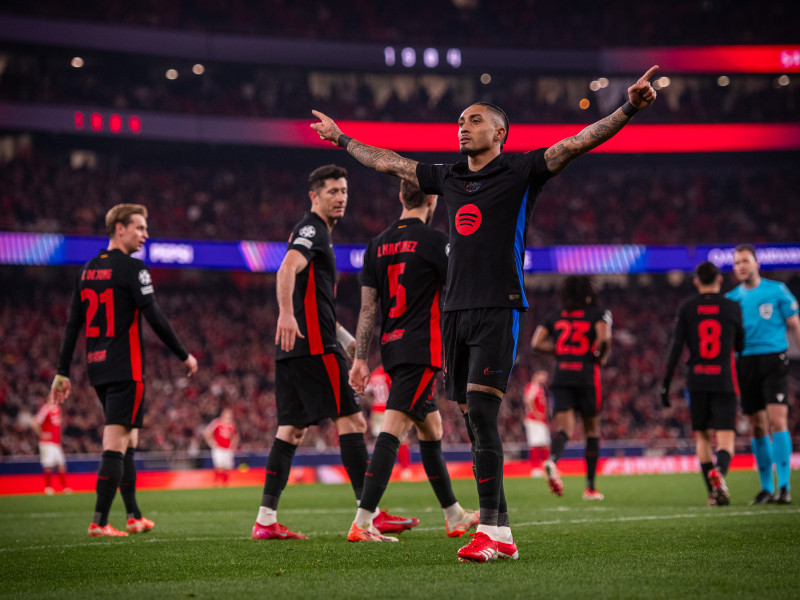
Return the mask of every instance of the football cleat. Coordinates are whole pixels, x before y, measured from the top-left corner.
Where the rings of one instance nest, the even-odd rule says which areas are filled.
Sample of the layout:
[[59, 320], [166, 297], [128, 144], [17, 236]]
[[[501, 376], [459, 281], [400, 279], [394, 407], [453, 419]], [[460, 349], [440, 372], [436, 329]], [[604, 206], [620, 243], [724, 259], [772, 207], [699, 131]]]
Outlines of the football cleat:
[[411, 517], [401, 517], [389, 514], [385, 511], [381, 510], [373, 519], [373, 526], [381, 533], [399, 533], [411, 529], [419, 524], [419, 519]]
[[458, 550], [458, 560], [461, 562], [487, 562], [496, 560], [498, 557], [498, 547], [497, 542], [493, 541], [488, 535], [482, 532], [471, 534], [471, 540], [469, 543]]
[[352, 542], [399, 542], [398, 538], [382, 535], [373, 524], [368, 528], [360, 528], [354, 521], [347, 535], [347, 541]]
[[138, 519], [132, 518], [128, 518], [126, 525], [126, 529], [128, 533], [140, 533], [149, 531], [154, 528], [154, 522], [146, 518], [142, 517]]
[[88, 537], [127, 537], [128, 533], [116, 529], [109, 524], [101, 527], [99, 524], [91, 523], [88, 529]]
[[478, 526], [480, 519], [480, 512], [471, 510], [464, 509], [460, 518], [452, 522], [452, 523], [445, 519], [447, 537], [461, 537], [470, 529]]
[[496, 542], [497, 547], [498, 559], [504, 559], [516, 560], [519, 558], [519, 554], [518, 549], [513, 539], [512, 539], [511, 543]]
[[762, 489], [750, 504], [753, 505], [769, 504], [774, 502], [774, 495], [767, 491]]
[[52, 495], [55, 493], [53, 488], [49, 486], [48, 486], [44, 488], [44, 493], [47, 495]]
[[308, 537], [290, 530], [283, 525], [277, 522], [268, 526], [264, 526], [256, 522], [253, 527], [251, 537], [251, 539], [265, 540], [270, 539], [284, 540], [293, 539], [308, 539]]
[[714, 492], [710, 493], [708, 497], [707, 504], [709, 506], [715, 506], [717, 505], [717, 501], [715, 496], [714, 496]]
[[564, 488], [561, 478], [555, 463], [551, 459], [544, 462], [544, 466], [547, 479], [551, 492], [557, 496], [563, 496]]
[[774, 497], [773, 501], [778, 504], [791, 504], [791, 491], [786, 487], [781, 487], [779, 493]]
[[599, 490], [593, 489], [586, 489], [583, 493], [582, 499], [590, 501], [597, 500], [597, 501], [604, 500], [604, 495]]
[[716, 501], [716, 506], [726, 506], [730, 504], [729, 498], [730, 496], [725, 480], [722, 474], [718, 469], [714, 468], [708, 472], [708, 479], [712, 489], [711, 494]]

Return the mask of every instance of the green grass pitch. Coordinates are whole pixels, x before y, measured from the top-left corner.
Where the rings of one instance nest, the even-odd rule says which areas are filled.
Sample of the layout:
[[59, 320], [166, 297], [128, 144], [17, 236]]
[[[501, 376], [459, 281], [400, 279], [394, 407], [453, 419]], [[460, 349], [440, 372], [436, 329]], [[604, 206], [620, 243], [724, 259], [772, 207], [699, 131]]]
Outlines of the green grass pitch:
[[[258, 488], [139, 492], [139, 505], [157, 524], [152, 532], [126, 538], [91, 539], [85, 536], [94, 501], [94, 495], [0, 497], [0, 598], [232, 598], [397, 599], [628, 598], [666, 599], [711, 598], [797, 598], [800, 593], [800, 506], [747, 506], [758, 487], [754, 472], [730, 473], [731, 507], [708, 508], [699, 475], [618, 476], [600, 479], [605, 502], [582, 502], [583, 479], [567, 476], [565, 497], [552, 497], [543, 479], [507, 479], [505, 484], [520, 560], [483, 564], [458, 563], [455, 552], [467, 539], [445, 537], [443, 518], [428, 483], [391, 483], [381, 505], [392, 513], [418, 516], [422, 521], [415, 530], [401, 534], [399, 544], [351, 544], [344, 539], [356, 507], [349, 485], [299, 485], [286, 488], [278, 515], [281, 522], [312, 537], [306, 541], [251, 541], [249, 537], [262, 491]], [[474, 482], [455, 481], [455, 491], [464, 507], [478, 508]], [[124, 521], [121, 497], [116, 497], [111, 522], [119, 528]]]

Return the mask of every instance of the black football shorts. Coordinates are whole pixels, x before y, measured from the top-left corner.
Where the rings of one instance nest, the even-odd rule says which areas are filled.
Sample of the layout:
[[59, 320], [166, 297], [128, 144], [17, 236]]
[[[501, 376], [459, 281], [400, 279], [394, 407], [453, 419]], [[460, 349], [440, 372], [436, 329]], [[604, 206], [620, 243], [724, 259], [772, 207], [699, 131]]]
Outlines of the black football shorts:
[[703, 391], [690, 391], [689, 396], [692, 427], [693, 431], [703, 431], [708, 429], [721, 430], [735, 430], [736, 422], [737, 398], [734, 393], [723, 393]]
[[524, 313], [516, 309], [504, 308], [478, 308], [443, 312], [443, 337], [445, 353], [445, 366], [444, 381], [447, 398], [460, 403], [466, 403], [467, 384], [472, 383], [495, 388], [505, 392], [517, 353], [518, 343], [524, 320]]
[[327, 418], [333, 419], [361, 412], [361, 408], [348, 382], [348, 371], [346, 367], [346, 360], [341, 353], [334, 352], [325, 354], [290, 358], [276, 361], [276, 403], [279, 425], [289, 425], [300, 428], [314, 425]]
[[553, 399], [553, 412], [555, 413], [573, 410], [580, 413], [584, 417], [591, 417], [595, 416], [600, 412], [602, 400], [602, 395], [600, 386], [551, 386], [551, 392]]
[[387, 402], [386, 409], [399, 411], [407, 414], [417, 421], [424, 421], [429, 413], [438, 410], [435, 398], [435, 389], [437, 369], [425, 365], [400, 364], [390, 369], [389, 374], [392, 382]]
[[104, 409], [105, 425], [119, 425], [131, 428], [141, 428], [143, 424], [144, 410], [144, 382], [138, 381], [126, 381], [103, 384], [94, 387]]
[[785, 353], [772, 353], [762, 355], [740, 356], [737, 361], [737, 373], [741, 395], [742, 409], [745, 415], [751, 415], [766, 408], [766, 404], [786, 404], [788, 388], [787, 378], [788, 358]]

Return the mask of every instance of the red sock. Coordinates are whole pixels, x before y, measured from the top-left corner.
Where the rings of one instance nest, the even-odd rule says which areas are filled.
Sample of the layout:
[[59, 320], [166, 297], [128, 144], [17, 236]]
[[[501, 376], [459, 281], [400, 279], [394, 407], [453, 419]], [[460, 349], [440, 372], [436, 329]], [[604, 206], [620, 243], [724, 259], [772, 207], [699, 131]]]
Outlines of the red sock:
[[409, 468], [411, 461], [410, 449], [407, 443], [403, 443], [400, 447], [398, 451], [398, 455], [397, 459], [402, 469], [405, 469]]
[[46, 488], [51, 487], [52, 487], [52, 476], [51, 472], [48, 470], [44, 472], [44, 478], [45, 486]]
[[67, 485], [65, 473], [61, 472], [59, 472], [59, 477], [62, 488], [62, 489], [67, 488]]

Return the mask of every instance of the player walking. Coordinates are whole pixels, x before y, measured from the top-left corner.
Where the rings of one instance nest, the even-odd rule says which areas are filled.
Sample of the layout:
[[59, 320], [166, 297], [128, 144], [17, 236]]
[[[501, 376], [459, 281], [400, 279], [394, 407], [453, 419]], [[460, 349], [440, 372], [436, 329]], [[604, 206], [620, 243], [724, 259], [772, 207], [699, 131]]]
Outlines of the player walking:
[[523, 287], [524, 244], [532, 208], [543, 185], [578, 156], [602, 144], [620, 131], [637, 111], [652, 104], [657, 94], [648, 81], [658, 67], [653, 67], [628, 90], [628, 101], [612, 114], [548, 148], [541, 148], [525, 154], [505, 155], [501, 151], [509, 132], [508, 118], [498, 106], [480, 102], [465, 108], [458, 120], [459, 150], [468, 160], [455, 164], [425, 164], [403, 157], [392, 151], [366, 145], [344, 134], [330, 118], [317, 110], [312, 112], [320, 121], [310, 125], [323, 139], [340, 146], [366, 166], [403, 179], [421, 188], [424, 193], [444, 196], [450, 224], [450, 252], [446, 295], [443, 310], [443, 333], [445, 353], [445, 385], [448, 397], [460, 404], [467, 413], [468, 431], [474, 440], [474, 462], [480, 505], [480, 524], [470, 543], [458, 551], [459, 560], [482, 562], [519, 555], [511, 532], [503, 488], [503, 448], [498, 425], [500, 405], [516, 355], [522, 317], [528, 306]]
[[563, 496], [563, 484], [556, 465], [563, 453], [567, 442], [574, 433], [576, 413], [581, 413], [585, 437], [586, 487], [583, 500], [603, 500], [604, 496], [594, 485], [599, 452], [599, 433], [598, 416], [602, 403], [602, 391], [599, 368], [605, 364], [611, 344], [612, 313], [597, 306], [597, 296], [590, 279], [585, 276], [569, 276], [563, 283], [561, 293], [561, 308], [553, 311], [535, 331], [530, 344], [537, 351], [555, 355], [556, 362], [551, 389], [557, 433], [553, 436], [549, 458], [544, 464], [549, 487], [556, 496]]
[[[692, 426], [696, 436], [696, 452], [707, 489], [709, 505], [723, 506], [729, 504], [729, 493], [725, 480], [734, 451], [736, 415], [738, 387], [734, 353], [742, 350], [744, 337], [741, 309], [737, 303], [720, 295], [722, 277], [716, 265], [706, 261], [697, 266], [693, 282], [699, 293], [679, 308], [675, 332], [661, 391], [662, 405], [670, 407], [669, 389], [672, 377], [684, 347], [689, 346], [686, 383], [689, 394]], [[715, 467], [712, 456], [713, 431], [716, 431], [717, 449]]]
[[211, 421], [203, 432], [203, 437], [211, 449], [214, 472], [214, 484], [227, 485], [230, 471], [234, 468], [234, 454], [238, 444], [239, 436], [233, 416], [233, 409], [225, 408], [218, 417]]
[[447, 235], [429, 227], [437, 204], [437, 196], [427, 196], [406, 181], [402, 181], [400, 197], [403, 207], [400, 219], [370, 242], [365, 253], [361, 279], [361, 305], [356, 340], [356, 356], [350, 372], [350, 383], [359, 394], [365, 390], [370, 374], [367, 360], [376, 315], [380, 310], [381, 320], [380, 338], [382, 362], [392, 381], [382, 425], [366, 475], [364, 490], [355, 519], [348, 534], [348, 541], [396, 541], [396, 538], [383, 536], [373, 527], [373, 515], [389, 481], [401, 442], [413, 424], [417, 430], [423, 467], [444, 512], [447, 536], [461, 536], [478, 522], [478, 511], [464, 510], [456, 500], [441, 449], [442, 421], [435, 400], [436, 375], [442, 366], [442, 347], [440, 323], [440, 292], [447, 273]]
[[127, 515], [126, 532], [135, 533], [152, 529], [154, 522], [143, 517], [136, 501], [136, 469], [134, 457], [139, 431], [143, 423], [145, 394], [144, 385], [145, 362], [142, 323], [142, 315], [161, 340], [187, 367], [189, 377], [197, 371], [197, 360], [184, 349], [156, 301], [150, 273], [142, 261], [130, 255], [141, 249], [148, 237], [147, 208], [137, 204], [118, 204], [108, 211], [105, 221], [110, 244], [80, 270], [59, 357], [57, 373], [51, 387], [51, 399], [61, 404], [71, 393], [69, 374], [76, 342], [81, 329], [85, 327], [88, 376], [103, 406], [105, 417], [102, 458], [97, 477], [95, 514], [87, 532], [90, 537], [127, 536], [108, 524], [108, 516], [118, 487], [123, 498]]
[[66, 477], [66, 463], [61, 440], [62, 415], [61, 406], [49, 398], [42, 406], [35, 416], [32, 425], [39, 438], [40, 462], [42, 466], [44, 477], [44, 490], [47, 495], [51, 495], [55, 492], [52, 483], [53, 468], [57, 470], [63, 494], [71, 494], [71, 489], [67, 486]]

